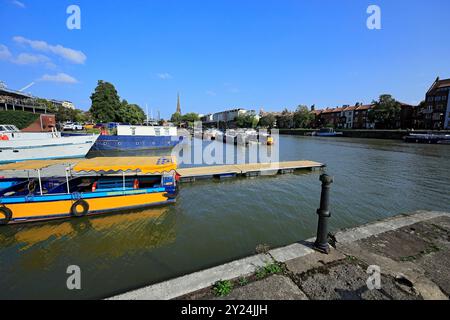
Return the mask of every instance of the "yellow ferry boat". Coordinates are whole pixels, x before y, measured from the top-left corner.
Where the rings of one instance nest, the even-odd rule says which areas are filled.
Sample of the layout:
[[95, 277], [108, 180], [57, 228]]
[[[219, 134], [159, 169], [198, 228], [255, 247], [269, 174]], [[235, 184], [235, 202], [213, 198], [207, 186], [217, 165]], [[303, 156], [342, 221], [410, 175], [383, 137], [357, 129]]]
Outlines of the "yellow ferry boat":
[[66, 169], [66, 177], [46, 178], [41, 178], [41, 171], [53, 165], [62, 163], [65, 161], [30, 161], [1, 166], [0, 170], [23, 170], [37, 172], [37, 178], [18, 178], [16, 183], [12, 182], [9, 187], [0, 190], [0, 225], [72, 217], [80, 217], [110, 212], [127, 210], [168, 204], [176, 201], [177, 188], [176, 173], [177, 165], [174, 157], [145, 157], [111, 158], [106, 157], [75, 161]]

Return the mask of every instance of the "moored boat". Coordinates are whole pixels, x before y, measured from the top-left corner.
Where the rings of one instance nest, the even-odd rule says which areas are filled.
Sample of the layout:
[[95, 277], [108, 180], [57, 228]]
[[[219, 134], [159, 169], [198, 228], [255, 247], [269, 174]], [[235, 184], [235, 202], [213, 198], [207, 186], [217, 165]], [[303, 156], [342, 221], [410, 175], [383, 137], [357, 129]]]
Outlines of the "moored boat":
[[415, 143], [436, 144], [450, 144], [450, 135], [448, 134], [437, 134], [430, 133], [426, 134], [408, 134], [410, 135], [404, 137], [404, 141], [410, 143]]
[[[0, 225], [25, 222], [87, 216], [110, 212], [128, 210], [174, 203], [177, 191], [176, 172], [176, 162], [174, 157], [131, 157], [129, 158], [97, 158], [77, 161], [71, 160], [73, 164], [68, 168], [66, 177], [48, 178], [41, 178], [41, 171], [56, 163], [52, 161], [31, 161], [1, 166], [0, 170], [25, 170], [31, 172], [37, 172], [37, 178], [30, 178], [0, 191]], [[73, 171], [75, 175], [68, 175]]]
[[312, 133], [312, 136], [325, 137], [330, 137], [341, 136], [344, 134], [341, 132], [336, 132], [335, 129], [331, 128], [323, 128], [318, 131]]
[[150, 149], [169, 149], [174, 147], [182, 141], [183, 137], [179, 135], [176, 127], [137, 126], [125, 125], [117, 125], [117, 134], [111, 135], [102, 134], [94, 145], [92, 150], [105, 151], [143, 150]]
[[35, 132], [28, 133], [21, 132], [16, 128], [12, 126], [2, 126], [10, 128], [10, 130], [2, 130], [0, 133], [1, 137], [0, 142], [0, 163], [15, 162], [20, 161], [46, 159], [79, 158], [85, 157], [98, 138], [98, 135], [62, 137], [60, 133], [55, 131], [51, 132]]

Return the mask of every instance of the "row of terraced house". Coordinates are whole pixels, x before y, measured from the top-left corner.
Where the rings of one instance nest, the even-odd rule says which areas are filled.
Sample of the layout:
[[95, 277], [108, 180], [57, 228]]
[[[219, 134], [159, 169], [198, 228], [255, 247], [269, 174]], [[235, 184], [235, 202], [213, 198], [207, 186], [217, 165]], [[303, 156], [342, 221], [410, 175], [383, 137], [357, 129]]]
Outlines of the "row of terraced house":
[[[401, 110], [391, 129], [418, 129], [435, 130], [450, 129], [450, 79], [440, 80], [438, 77], [426, 94], [425, 102], [417, 106], [401, 103]], [[311, 111], [315, 117], [311, 125], [314, 128], [331, 127], [342, 129], [386, 129], [370, 119], [369, 114], [375, 105], [373, 104], [367, 105], [360, 104], [353, 106], [346, 105], [342, 107], [332, 108], [317, 110], [313, 107]]]

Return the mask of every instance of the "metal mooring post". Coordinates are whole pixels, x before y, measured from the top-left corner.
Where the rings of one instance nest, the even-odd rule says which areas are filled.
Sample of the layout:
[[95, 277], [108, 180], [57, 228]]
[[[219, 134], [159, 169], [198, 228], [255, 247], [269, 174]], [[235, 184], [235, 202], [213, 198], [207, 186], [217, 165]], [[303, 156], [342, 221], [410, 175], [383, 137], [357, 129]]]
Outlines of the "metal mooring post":
[[333, 182], [333, 177], [326, 174], [320, 175], [320, 180], [322, 184], [320, 207], [317, 211], [319, 218], [318, 222], [317, 237], [314, 246], [315, 249], [323, 253], [328, 254], [330, 250], [328, 242], [328, 220], [331, 216], [329, 209], [329, 196], [331, 185]]

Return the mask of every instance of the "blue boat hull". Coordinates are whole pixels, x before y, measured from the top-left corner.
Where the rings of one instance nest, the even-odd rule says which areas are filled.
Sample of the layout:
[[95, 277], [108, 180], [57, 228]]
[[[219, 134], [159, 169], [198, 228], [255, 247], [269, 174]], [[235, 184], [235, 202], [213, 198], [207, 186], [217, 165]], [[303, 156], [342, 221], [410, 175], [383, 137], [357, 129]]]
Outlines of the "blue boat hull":
[[99, 137], [94, 145], [91, 150], [102, 151], [113, 151], [136, 150], [168, 149], [172, 148], [179, 144], [183, 139], [182, 137], [158, 136], [108, 136], [104, 135]]

